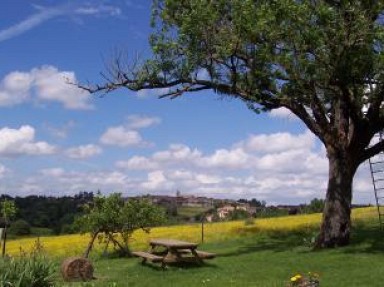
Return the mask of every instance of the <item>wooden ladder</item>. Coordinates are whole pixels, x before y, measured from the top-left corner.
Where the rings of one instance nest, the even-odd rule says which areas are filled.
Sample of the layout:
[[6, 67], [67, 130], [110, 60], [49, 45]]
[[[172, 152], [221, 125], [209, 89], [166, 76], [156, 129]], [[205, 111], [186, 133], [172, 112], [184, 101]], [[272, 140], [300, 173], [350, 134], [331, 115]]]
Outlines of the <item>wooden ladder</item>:
[[[384, 228], [384, 152], [382, 151], [369, 159], [369, 162], [371, 175], [376, 203], [379, 220], [380, 228]], [[384, 140], [384, 130], [376, 134], [373, 140], [373, 143], [376, 143], [380, 141]]]

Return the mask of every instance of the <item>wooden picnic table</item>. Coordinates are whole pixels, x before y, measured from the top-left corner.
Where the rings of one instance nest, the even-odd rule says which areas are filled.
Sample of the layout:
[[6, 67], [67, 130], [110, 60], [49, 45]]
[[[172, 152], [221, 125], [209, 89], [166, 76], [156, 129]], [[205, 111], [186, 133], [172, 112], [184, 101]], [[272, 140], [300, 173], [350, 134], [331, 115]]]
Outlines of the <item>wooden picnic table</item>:
[[[198, 245], [197, 243], [189, 242], [174, 239], [160, 238], [158, 239], [153, 239], [149, 241], [150, 249], [148, 252], [133, 252], [133, 256], [134, 255], [143, 259], [142, 264], [146, 263], [147, 260], [151, 261], [155, 263], [161, 263], [163, 269], [168, 263], [185, 262], [192, 262], [202, 264], [204, 259], [213, 259], [216, 255], [212, 253], [197, 250]], [[160, 248], [164, 249], [160, 251], [157, 250]]]

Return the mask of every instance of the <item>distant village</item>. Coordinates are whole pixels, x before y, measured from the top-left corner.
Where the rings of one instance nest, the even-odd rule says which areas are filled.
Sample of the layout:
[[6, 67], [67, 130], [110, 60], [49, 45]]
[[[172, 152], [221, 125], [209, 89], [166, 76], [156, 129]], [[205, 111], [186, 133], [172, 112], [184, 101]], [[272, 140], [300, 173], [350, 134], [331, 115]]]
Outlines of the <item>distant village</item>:
[[[282, 214], [292, 214], [290, 215], [301, 213], [301, 206], [287, 205], [269, 206], [267, 207], [265, 202], [254, 199], [250, 200], [240, 199], [241, 200], [219, 199], [200, 196], [188, 195], [183, 194], [179, 191], [177, 191], [175, 196], [165, 195], [147, 195], [145, 197], [151, 200], [153, 204], [159, 205], [165, 207], [169, 212], [167, 213], [177, 215], [178, 210], [189, 209], [193, 209], [200, 210], [199, 216], [208, 222], [224, 220], [228, 219], [235, 214], [242, 218], [249, 217], [255, 217], [263, 215], [267, 211]], [[195, 216], [188, 219], [191, 221], [195, 221], [199, 219]]]
[[[265, 217], [281, 215], [294, 215], [304, 213], [322, 212], [324, 205], [324, 201], [321, 199], [313, 199], [310, 204], [286, 205], [266, 206], [266, 201], [259, 201], [255, 199], [248, 200], [244, 199], [237, 200], [221, 199], [183, 194], [178, 190], [174, 196], [168, 195], [146, 195], [145, 197], [149, 199], [154, 204], [165, 207], [169, 214], [177, 215], [181, 210], [190, 209], [196, 210], [194, 214], [185, 220], [194, 221], [203, 219], [208, 222], [232, 219], [235, 213], [240, 218], [234, 218], [237, 219], [249, 217]], [[354, 205], [354, 207], [361, 207], [367, 205]]]

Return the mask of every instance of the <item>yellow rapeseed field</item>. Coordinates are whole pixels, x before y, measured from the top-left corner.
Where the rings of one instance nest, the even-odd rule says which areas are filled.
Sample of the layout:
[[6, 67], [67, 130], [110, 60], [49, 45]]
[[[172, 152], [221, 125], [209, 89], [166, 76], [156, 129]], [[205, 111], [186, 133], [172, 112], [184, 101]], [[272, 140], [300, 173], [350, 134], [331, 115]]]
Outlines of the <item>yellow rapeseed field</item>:
[[[255, 219], [252, 224], [247, 224], [243, 221], [237, 221], [213, 223], [204, 223], [204, 236], [205, 242], [211, 242], [220, 241], [247, 233], [265, 232], [272, 231], [290, 231], [319, 225], [321, 220], [321, 214], [311, 214], [309, 215], [304, 215], [288, 216], [275, 218]], [[15, 240], [11, 240], [7, 242], [6, 251], [8, 255], [15, 256], [19, 255], [21, 251], [28, 252], [36, 245], [37, 239], [43, 247], [43, 249], [48, 255], [56, 257], [64, 257], [81, 255], [84, 251], [90, 238], [89, 235], [76, 235], [51, 236], [36, 238], [27, 238]], [[150, 238], [171, 238], [180, 239], [188, 241], [200, 242], [201, 238], [201, 223], [175, 226], [153, 228], [149, 234], [139, 230], [132, 235], [131, 246], [132, 250], [141, 249], [147, 249]], [[374, 207], [354, 209], [352, 213], [353, 220], [359, 220], [377, 217], [377, 212]], [[101, 250], [102, 246], [96, 243], [95, 249]]]

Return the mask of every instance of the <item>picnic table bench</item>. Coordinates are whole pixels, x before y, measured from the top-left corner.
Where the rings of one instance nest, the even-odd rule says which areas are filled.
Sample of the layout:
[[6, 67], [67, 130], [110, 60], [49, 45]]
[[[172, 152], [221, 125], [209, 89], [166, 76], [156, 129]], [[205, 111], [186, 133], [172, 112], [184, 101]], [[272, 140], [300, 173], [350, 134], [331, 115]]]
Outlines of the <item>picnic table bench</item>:
[[[198, 250], [197, 249], [198, 244], [196, 243], [189, 242], [172, 239], [154, 239], [150, 241], [150, 250], [147, 252], [141, 251], [131, 252], [134, 256], [142, 258], [142, 264], [144, 264], [148, 261], [155, 263], [161, 263], [162, 268], [165, 268], [167, 264], [171, 263], [180, 262], [186, 262], [203, 263], [203, 260], [208, 259], [212, 259], [216, 257], [216, 254], [214, 253]], [[156, 250], [160, 247], [166, 249], [160, 252]]]

